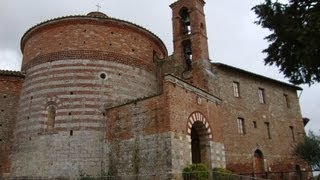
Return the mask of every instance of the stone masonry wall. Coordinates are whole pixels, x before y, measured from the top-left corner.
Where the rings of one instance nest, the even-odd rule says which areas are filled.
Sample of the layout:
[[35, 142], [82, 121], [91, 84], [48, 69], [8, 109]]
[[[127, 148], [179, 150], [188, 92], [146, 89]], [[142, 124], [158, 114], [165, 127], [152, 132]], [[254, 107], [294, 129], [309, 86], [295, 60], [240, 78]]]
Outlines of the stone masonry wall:
[[[308, 166], [300, 160], [293, 157], [292, 152], [293, 146], [303, 138], [304, 130], [296, 89], [285, 85], [261, 78], [258, 78], [248, 74], [235, 71], [221, 67], [215, 67], [214, 72], [218, 78], [212, 81], [212, 91], [216, 93], [223, 100], [222, 111], [224, 144], [226, 152], [227, 168], [239, 172], [253, 172], [253, 157], [255, 149], [261, 149], [265, 160], [264, 167], [266, 171], [294, 171], [296, 163], [303, 169], [308, 169]], [[245, 125], [245, 134], [239, 134], [237, 120], [239, 117], [244, 119]], [[240, 88], [240, 97], [234, 97], [233, 82], [239, 82]], [[261, 104], [259, 101], [258, 89], [263, 87], [265, 96], [265, 103]], [[269, 123], [271, 138], [268, 137], [267, 127], [266, 123]], [[289, 108], [284, 98], [284, 94], [288, 97], [289, 103]], [[290, 128], [290, 125], [293, 129], [294, 139]]]
[[37, 178], [37, 177], [42, 179], [62, 177], [63, 178], [69, 178], [73, 179], [79, 176], [83, 172], [88, 174], [97, 176], [106, 171], [106, 167], [108, 164], [108, 158], [106, 155], [108, 151], [108, 145], [104, 140], [104, 133], [100, 132], [101, 133], [86, 131], [74, 131], [72, 135], [68, 132], [50, 133], [39, 135], [26, 140], [23, 142], [19, 142], [18, 146], [13, 157], [13, 165], [12, 174], [14, 177]]
[[0, 176], [10, 173], [11, 161], [10, 157], [12, 153], [13, 139], [13, 133], [15, 126], [16, 120], [16, 116], [18, 109], [18, 104], [21, 91], [21, 88], [23, 80], [23, 76], [21, 75], [19, 76], [7, 74], [8, 72], [4, 74], [0, 71]]
[[163, 95], [156, 96], [136, 101], [124, 105], [109, 109], [106, 110], [107, 120], [107, 140], [111, 144], [109, 153], [110, 161], [109, 171], [115, 174], [126, 176], [141, 176], [146, 179], [146, 175], [150, 175], [154, 174], [161, 177], [165, 176], [170, 169], [171, 165], [171, 136], [169, 132], [169, 121], [166, 109], [166, 100]]

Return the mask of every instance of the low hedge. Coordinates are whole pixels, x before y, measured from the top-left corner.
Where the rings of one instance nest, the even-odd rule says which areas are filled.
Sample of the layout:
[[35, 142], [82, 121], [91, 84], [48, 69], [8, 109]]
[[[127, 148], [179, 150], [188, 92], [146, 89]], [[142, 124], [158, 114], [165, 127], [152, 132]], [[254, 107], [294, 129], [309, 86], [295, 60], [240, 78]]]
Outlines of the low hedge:
[[193, 164], [189, 165], [183, 169], [183, 178], [186, 180], [208, 180], [209, 178], [209, 171], [207, 167], [203, 164]]

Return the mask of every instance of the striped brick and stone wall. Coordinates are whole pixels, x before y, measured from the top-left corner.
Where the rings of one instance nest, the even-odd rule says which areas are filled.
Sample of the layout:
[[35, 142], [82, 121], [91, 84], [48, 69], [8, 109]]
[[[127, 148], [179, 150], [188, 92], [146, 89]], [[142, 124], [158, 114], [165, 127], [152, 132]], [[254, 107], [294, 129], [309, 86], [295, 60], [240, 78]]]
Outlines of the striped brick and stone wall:
[[16, 142], [14, 147], [12, 172], [12, 176], [63, 177], [76, 177], [82, 172], [92, 175], [98, 175], [106, 171], [109, 163], [107, 153], [109, 149], [109, 143], [105, 140], [107, 116], [105, 112], [106, 108], [124, 103], [131, 100], [153, 95], [159, 93], [159, 81], [157, 75], [155, 59], [167, 57], [167, 53], [162, 41], [150, 32], [134, 24], [127, 22], [110, 18], [106, 16], [94, 16], [90, 14], [86, 16], [67, 17], [48, 21], [40, 24], [27, 31], [21, 42], [21, 48], [23, 52], [22, 69], [26, 76], [23, 86], [15, 132]]

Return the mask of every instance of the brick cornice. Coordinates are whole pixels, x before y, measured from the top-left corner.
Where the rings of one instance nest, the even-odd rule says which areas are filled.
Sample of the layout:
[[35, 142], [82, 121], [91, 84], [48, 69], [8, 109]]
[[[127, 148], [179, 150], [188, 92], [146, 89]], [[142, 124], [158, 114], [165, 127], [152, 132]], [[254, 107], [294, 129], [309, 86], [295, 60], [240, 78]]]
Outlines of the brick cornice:
[[206, 99], [217, 104], [221, 104], [222, 102], [222, 100], [215, 96], [209, 93], [204, 90], [190, 84], [170, 74], [169, 74], [164, 77], [165, 81], [170, 82], [190, 92], [194, 93], [199, 97]]

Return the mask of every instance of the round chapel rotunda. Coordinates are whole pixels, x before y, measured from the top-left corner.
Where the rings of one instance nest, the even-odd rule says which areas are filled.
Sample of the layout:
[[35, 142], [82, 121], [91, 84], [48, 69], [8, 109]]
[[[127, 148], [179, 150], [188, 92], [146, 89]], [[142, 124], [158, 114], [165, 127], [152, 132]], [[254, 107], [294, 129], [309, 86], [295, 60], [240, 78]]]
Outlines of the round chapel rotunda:
[[107, 125], [105, 109], [117, 106], [136, 99], [158, 94], [160, 90], [156, 63], [167, 56], [167, 51], [163, 42], [151, 32], [139, 26], [129, 22], [112, 18], [100, 12], [91, 12], [85, 15], [61, 17], [43, 22], [29, 29], [23, 36], [21, 40], [21, 50], [23, 54], [22, 69], [25, 76], [16, 127], [14, 155], [12, 157], [12, 176], [36, 176], [40, 177], [77, 176], [81, 170], [94, 175], [99, 174], [108, 164], [108, 143], [105, 138]]

